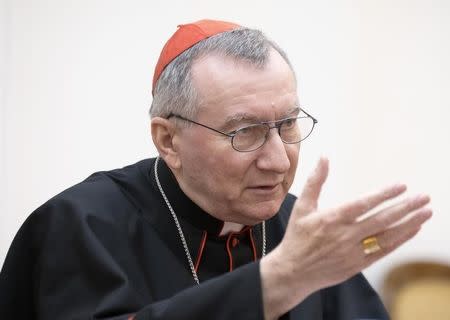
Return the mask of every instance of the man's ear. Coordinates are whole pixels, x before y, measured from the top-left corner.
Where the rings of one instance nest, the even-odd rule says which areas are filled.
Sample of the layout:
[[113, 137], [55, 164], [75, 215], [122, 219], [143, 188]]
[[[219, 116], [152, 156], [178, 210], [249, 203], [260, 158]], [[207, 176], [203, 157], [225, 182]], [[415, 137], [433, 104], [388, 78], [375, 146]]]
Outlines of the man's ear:
[[181, 165], [181, 163], [176, 142], [176, 133], [177, 129], [174, 123], [164, 118], [156, 117], [151, 120], [151, 134], [153, 142], [157, 149], [161, 157], [171, 169], [178, 169]]

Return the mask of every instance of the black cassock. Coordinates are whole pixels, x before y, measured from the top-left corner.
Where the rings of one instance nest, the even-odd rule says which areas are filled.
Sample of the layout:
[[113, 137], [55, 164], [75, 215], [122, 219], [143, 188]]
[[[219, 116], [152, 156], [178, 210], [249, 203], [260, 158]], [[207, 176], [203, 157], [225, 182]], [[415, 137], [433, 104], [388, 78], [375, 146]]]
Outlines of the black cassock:
[[[262, 252], [262, 226], [245, 227], [241, 232], [219, 236], [223, 223], [204, 212], [182, 192], [172, 174], [163, 161], [159, 162], [158, 170], [161, 183], [180, 221], [201, 285], [195, 285], [175, 223], [157, 187], [153, 170], [155, 159], [148, 159], [118, 170], [97, 173], [53, 198], [32, 213], [17, 234], [11, 246], [2, 269], [0, 279], [0, 319], [189, 319], [263, 319], [263, 312], [259, 265]], [[281, 319], [343, 319], [388, 319], [387, 314], [377, 295], [362, 275], [357, 275], [341, 284], [315, 292]], [[276, 216], [266, 222], [267, 252], [273, 249], [282, 239], [295, 198], [288, 194]]]

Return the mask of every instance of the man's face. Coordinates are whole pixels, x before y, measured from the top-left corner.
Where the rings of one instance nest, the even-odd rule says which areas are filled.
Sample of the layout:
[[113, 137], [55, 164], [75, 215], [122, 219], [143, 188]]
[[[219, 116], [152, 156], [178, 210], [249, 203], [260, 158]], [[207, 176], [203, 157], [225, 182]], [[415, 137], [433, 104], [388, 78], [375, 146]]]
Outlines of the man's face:
[[[180, 128], [175, 139], [182, 167], [175, 173], [182, 190], [200, 207], [220, 220], [252, 225], [267, 219], [276, 214], [293, 181], [298, 161], [299, 144], [284, 144], [280, 138], [276, 129], [271, 129], [266, 143], [260, 148], [251, 152], [238, 152], [232, 148], [231, 138], [216, 133], [203, 127], [194, 125]], [[257, 122], [279, 120], [293, 115], [292, 111], [298, 104], [295, 78], [288, 65], [276, 51], [272, 49], [268, 64], [262, 69], [257, 69], [247, 63], [218, 55], [209, 55], [196, 61], [192, 68], [192, 79], [199, 95], [200, 102], [196, 121], [224, 132], [229, 132]]]

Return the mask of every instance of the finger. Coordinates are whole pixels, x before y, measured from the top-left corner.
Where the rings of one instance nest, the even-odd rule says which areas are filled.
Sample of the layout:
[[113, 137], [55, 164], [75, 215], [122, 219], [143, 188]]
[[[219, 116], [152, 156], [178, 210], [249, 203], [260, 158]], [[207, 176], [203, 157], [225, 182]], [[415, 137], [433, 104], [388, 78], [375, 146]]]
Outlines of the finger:
[[372, 254], [366, 255], [365, 259], [366, 258], [370, 264], [379, 259], [385, 256], [395, 250], [416, 235], [421, 228], [422, 224], [428, 220], [432, 215], [431, 209], [426, 208], [422, 208], [416, 212], [407, 220], [389, 229], [381, 234], [377, 235], [377, 241], [381, 249], [380, 251]]
[[397, 241], [387, 248], [383, 248], [378, 252], [372, 254], [366, 255], [365, 256], [365, 263], [364, 268], [366, 268], [375, 262], [386, 256], [397, 249], [398, 248], [411, 239], [420, 231], [420, 227], [408, 233], [403, 235], [402, 237], [397, 239]]
[[329, 162], [327, 158], [321, 157], [319, 160], [315, 169], [312, 173], [307, 180], [302, 192], [300, 196], [297, 201], [298, 212], [301, 214], [305, 214], [315, 210], [317, 206], [318, 201], [322, 187], [327, 178], [328, 174], [329, 166]]
[[367, 218], [363, 220], [358, 223], [358, 228], [362, 236], [369, 234], [377, 234], [382, 232], [388, 228], [395, 223], [399, 221], [410, 213], [423, 207], [430, 202], [430, 197], [427, 195], [418, 195], [418, 196], [406, 199], [397, 204], [388, 207], [382, 210], [378, 213]]
[[411, 239], [420, 231], [422, 224], [426, 221], [431, 218], [433, 212], [429, 209], [421, 209], [411, 218], [406, 222], [393, 228], [381, 235], [377, 236], [378, 242], [381, 248], [382, 249], [378, 252], [371, 254], [365, 256], [366, 261], [365, 266], [366, 268], [374, 262], [386, 256], [390, 253], [398, 248]]
[[420, 228], [423, 223], [429, 219], [432, 215], [431, 209], [427, 208], [423, 208], [414, 213], [406, 220], [388, 229], [379, 236], [379, 242], [380, 246], [384, 249], [389, 250], [398, 246], [397, 243], [400, 242], [399, 240], [404, 238], [406, 234], [409, 234], [415, 230]]
[[355, 219], [384, 202], [388, 200], [392, 199], [400, 195], [406, 191], [406, 185], [402, 184], [395, 184], [380, 191], [369, 195], [351, 202], [345, 204], [337, 208], [338, 213], [344, 221], [352, 222], [356, 220]]

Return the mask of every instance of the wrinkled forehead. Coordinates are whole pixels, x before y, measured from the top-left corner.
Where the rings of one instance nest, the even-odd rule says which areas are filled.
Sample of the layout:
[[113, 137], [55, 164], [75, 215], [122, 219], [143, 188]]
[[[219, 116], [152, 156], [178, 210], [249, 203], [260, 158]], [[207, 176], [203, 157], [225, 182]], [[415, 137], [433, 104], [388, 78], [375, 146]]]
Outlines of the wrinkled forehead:
[[233, 58], [218, 54], [212, 54], [206, 55], [195, 61], [192, 67], [191, 79], [197, 95], [198, 117], [232, 117], [236, 113], [253, 114], [257, 117], [273, 118], [287, 112], [299, 103], [297, 93], [297, 86], [294, 74], [290, 67], [277, 51], [271, 49], [269, 58], [265, 64], [261, 66], [254, 65], [247, 61]]

